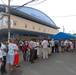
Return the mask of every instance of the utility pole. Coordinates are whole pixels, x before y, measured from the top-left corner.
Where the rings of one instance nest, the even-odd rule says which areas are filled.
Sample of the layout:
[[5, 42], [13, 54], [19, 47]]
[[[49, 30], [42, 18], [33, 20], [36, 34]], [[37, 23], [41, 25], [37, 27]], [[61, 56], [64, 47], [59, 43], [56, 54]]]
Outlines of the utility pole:
[[8, 42], [9, 44], [10, 36], [10, 0], [8, 0]]
[[65, 29], [63, 25], [63, 32], [65, 32]]
[[[7, 9], [8, 19], [8, 44], [10, 39], [10, 35], [11, 31], [10, 33], [11, 28], [11, 24], [10, 17], [10, 4], [11, 0], [8, 0], [8, 5]], [[26, 3], [21, 6], [22, 8], [25, 4], [26, 5], [35, 1], [36, 0], [32, 0]]]

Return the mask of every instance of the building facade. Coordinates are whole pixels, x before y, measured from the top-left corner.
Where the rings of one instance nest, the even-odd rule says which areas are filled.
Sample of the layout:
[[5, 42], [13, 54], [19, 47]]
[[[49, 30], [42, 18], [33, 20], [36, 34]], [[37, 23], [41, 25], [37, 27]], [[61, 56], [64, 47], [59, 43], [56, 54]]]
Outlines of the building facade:
[[[44, 13], [45, 16], [44, 17], [45, 19], [43, 19], [41, 17], [40, 19], [39, 14], [33, 14], [31, 13], [31, 15], [27, 13], [25, 13], [27, 11], [24, 10], [22, 11], [21, 11], [10, 9], [11, 10], [10, 15], [10, 29], [11, 37], [20, 39], [25, 40], [30, 40], [32, 38], [43, 39], [44, 37], [50, 39], [51, 36], [56, 34], [60, 31], [58, 31], [59, 27], [58, 28], [52, 20], [48, 21], [47, 19], [45, 22], [45, 20], [47, 17]], [[5, 38], [7, 39], [8, 37], [8, 16], [4, 14], [8, 14], [5, 12], [5, 6], [1, 5], [4, 7], [0, 7], [1, 11], [0, 12], [1, 12], [1, 16], [2, 16], [0, 20], [0, 36], [1, 34], [0, 39]], [[40, 11], [34, 9], [28, 8], [28, 9], [35, 10], [31, 12], [34, 12], [33, 13], [37, 12], [38, 13], [39, 12], [40, 13]], [[26, 9], [28, 7], [24, 8]], [[42, 11], [41, 13], [43, 14]], [[28, 11], [30, 10], [26, 10]], [[22, 12], [24, 11], [26, 11], [24, 12]], [[36, 15], [37, 15], [38, 15], [37, 17]]]

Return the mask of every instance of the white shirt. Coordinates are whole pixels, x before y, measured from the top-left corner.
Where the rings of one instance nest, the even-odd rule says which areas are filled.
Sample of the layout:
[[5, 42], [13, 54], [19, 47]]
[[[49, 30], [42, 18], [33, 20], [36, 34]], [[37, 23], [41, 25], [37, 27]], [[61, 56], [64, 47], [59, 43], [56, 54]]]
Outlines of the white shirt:
[[15, 50], [19, 50], [18, 46], [15, 44], [14, 43], [15, 47]]
[[30, 49], [33, 49], [35, 47], [35, 43], [32, 41], [30, 41]]
[[[3, 58], [1, 48], [0, 50], [0, 58]], [[0, 69], [1, 67], [2, 61], [1, 63], [0, 61]]]
[[8, 55], [7, 54], [4, 50], [6, 48], [7, 50], [6, 44], [5, 46], [2, 42], [1, 46], [2, 52], [3, 57], [4, 56]]
[[0, 58], [3, 58], [1, 49], [0, 52]]
[[15, 43], [15, 51], [16, 49], [15, 54], [18, 54], [19, 49], [17, 45]]
[[55, 46], [54, 41], [52, 39], [50, 42], [51, 46]]
[[70, 41], [66, 40], [64, 41], [64, 45], [66, 45], [70, 43], [68, 42]]
[[39, 42], [35, 42], [35, 46], [36, 48], [34, 49], [39, 49]]
[[10, 43], [8, 46], [8, 54], [10, 55], [14, 55], [15, 48], [15, 44]]
[[48, 42], [47, 40], [44, 40], [42, 43], [43, 48], [48, 48], [49, 43]]

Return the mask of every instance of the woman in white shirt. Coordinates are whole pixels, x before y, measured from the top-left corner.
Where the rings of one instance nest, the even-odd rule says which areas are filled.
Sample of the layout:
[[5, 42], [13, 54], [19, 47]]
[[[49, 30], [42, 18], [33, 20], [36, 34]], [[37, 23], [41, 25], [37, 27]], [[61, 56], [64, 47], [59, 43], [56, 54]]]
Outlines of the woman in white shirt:
[[14, 59], [15, 47], [15, 39], [11, 39], [11, 43], [9, 43], [8, 47], [8, 51], [7, 62], [9, 65], [9, 67], [10, 71], [14, 70], [13, 65], [14, 67]]

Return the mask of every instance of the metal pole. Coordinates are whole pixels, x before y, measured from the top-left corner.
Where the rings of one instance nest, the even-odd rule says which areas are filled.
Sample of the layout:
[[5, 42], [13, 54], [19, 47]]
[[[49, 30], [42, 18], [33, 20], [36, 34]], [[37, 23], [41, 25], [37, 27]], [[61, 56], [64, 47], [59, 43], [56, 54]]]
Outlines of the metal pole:
[[63, 32], [65, 32], [65, 29], [63, 25]]
[[[12, 0], [8, 0], [8, 42], [9, 44], [10, 36], [10, 32], [11, 34], [10, 29], [11, 29], [10, 26], [11, 26], [10, 23], [11, 25], [10, 20], [10, 1]], [[28, 2], [23, 5], [23, 6], [28, 4], [36, 0], [32, 0]]]
[[8, 0], [8, 42], [9, 44], [10, 36], [10, 0]]

